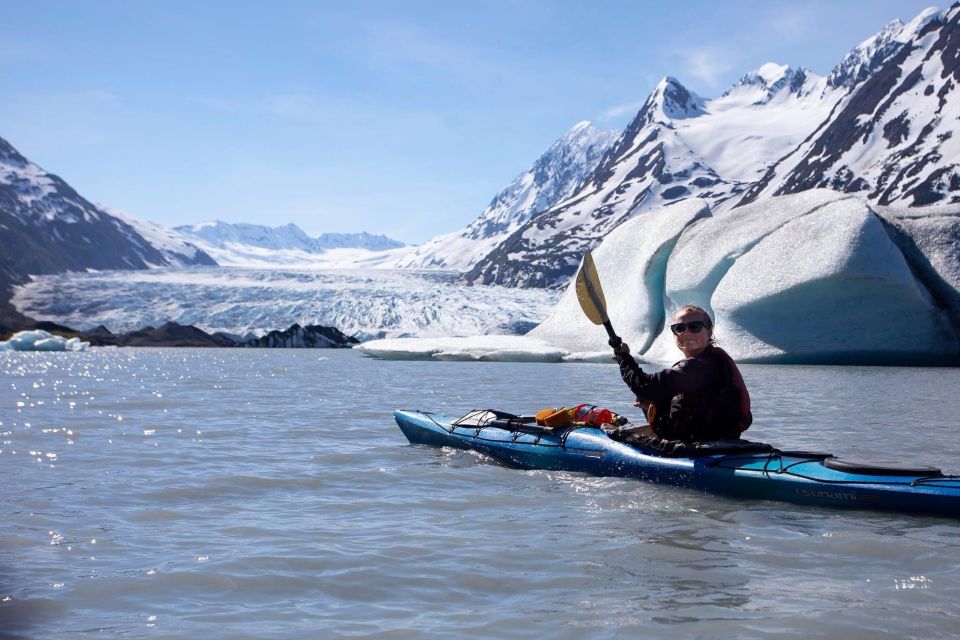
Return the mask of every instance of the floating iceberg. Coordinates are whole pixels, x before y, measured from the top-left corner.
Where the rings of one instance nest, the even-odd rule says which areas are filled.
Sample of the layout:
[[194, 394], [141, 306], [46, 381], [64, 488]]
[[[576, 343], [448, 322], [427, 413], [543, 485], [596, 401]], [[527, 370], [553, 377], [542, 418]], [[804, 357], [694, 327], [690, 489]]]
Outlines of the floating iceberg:
[[[715, 335], [735, 358], [747, 362], [870, 363], [945, 363], [960, 352], [956, 331], [885, 229], [882, 220], [858, 197], [817, 190], [745, 206], [703, 221], [686, 232], [670, 258], [665, 276], [664, 305], [671, 309], [689, 302], [711, 309], [716, 319]], [[674, 349], [668, 330], [662, 330], [649, 354], [654, 357]]]
[[571, 352], [545, 342], [523, 336], [485, 335], [486, 336], [439, 338], [400, 338], [376, 340], [353, 347], [369, 355], [385, 359], [431, 359], [457, 361], [506, 361], [559, 362]]
[[91, 344], [75, 337], [69, 339], [54, 335], [42, 330], [32, 330], [30, 331], [21, 331], [15, 334], [7, 341], [0, 341], [0, 351], [86, 351]]
[[[773, 198], [713, 215], [703, 202], [693, 199], [635, 217], [611, 231], [593, 253], [606, 296], [610, 319], [635, 355], [654, 362], [672, 362], [680, 357], [668, 328], [668, 316], [682, 304], [697, 304], [711, 311], [716, 321], [715, 337], [738, 361], [775, 363], [960, 365], [960, 248], [960, 217], [955, 209], [924, 213], [916, 208], [907, 213], [883, 212], [883, 218], [859, 197], [826, 190], [811, 191]], [[418, 357], [449, 358], [451, 353], [469, 353], [469, 359], [539, 359], [605, 361], [607, 335], [602, 327], [591, 324], [581, 313], [572, 281], [549, 318], [525, 336], [512, 336], [508, 348], [498, 342], [501, 337], [461, 338], [457, 344], [428, 339], [388, 341], [390, 354], [417, 353]], [[383, 341], [372, 341], [360, 349], [383, 357]]]
[[[684, 230], [697, 221], [710, 216], [710, 209], [703, 200], [690, 199], [628, 220], [610, 232], [593, 253], [605, 294], [608, 314], [616, 328], [635, 354], [644, 353], [664, 323], [663, 279], [668, 260]], [[609, 351], [606, 332], [601, 326], [593, 325], [584, 315], [578, 303], [575, 287], [572, 281], [552, 313], [544, 322], [529, 332], [528, 336], [575, 351]]]

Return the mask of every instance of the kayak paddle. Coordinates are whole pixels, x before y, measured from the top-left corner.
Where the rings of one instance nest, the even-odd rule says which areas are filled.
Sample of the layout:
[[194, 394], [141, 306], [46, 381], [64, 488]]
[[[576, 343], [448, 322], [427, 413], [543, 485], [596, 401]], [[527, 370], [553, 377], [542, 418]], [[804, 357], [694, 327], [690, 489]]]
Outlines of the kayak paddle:
[[618, 351], [623, 341], [615, 332], [607, 315], [605, 299], [596, 268], [592, 256], [592, 252], [588, 250], [584, 256], [575, 283], [577, 297], [582, 310], [588, 319], [596, 325], [603, 325], [609, 337], [608, 344]]

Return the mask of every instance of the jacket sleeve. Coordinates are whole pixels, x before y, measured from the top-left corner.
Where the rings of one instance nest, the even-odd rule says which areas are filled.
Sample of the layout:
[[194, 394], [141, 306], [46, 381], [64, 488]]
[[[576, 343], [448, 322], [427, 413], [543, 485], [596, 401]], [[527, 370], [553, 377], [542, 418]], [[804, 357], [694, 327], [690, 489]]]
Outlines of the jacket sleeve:
[[672, 367], [652, 374], [644, 373], [632, 356], [617, 353], [616, 357], [620, 367], [621, 377], [638, 399], [658, 403], [682, 393], [692, 393], [701, 391], [714, 382], [719, 374], [719, 370], [713, 358], [693, 358], [679, 362]]
[[648, 374], [642, 371], [635, 359], [630, 355], [617, 352], [616, 356], [620, 369], [621, 377], [634, 394], [638, 400], [656, 402], [660, 396], [662, 384], [658, 378], [659, 374]]

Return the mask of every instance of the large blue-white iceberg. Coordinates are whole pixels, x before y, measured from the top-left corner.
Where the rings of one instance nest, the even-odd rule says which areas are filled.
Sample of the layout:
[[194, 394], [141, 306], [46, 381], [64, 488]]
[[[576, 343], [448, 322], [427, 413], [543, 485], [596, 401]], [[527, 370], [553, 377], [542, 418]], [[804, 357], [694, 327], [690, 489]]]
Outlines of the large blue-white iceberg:
[[[960, 214], [954, 210], [875, 211], [860, 197], [826, 190], [812, 190], [799, 194], [777, 197], [713, 215], [707, 206], [695, 198], [632, 218], [609, 233], [593, 254], [606, 296], [610, 320], [635, 354], [649, 361], [668, 362], [679, 358], [667, 325], [671, 311], [684, 304], [696, 304], [709, 309], [716, 319], [715, 337], [738, 360], [746, 362], [803, 363], [960, 364]], [[549, 353], [549, 360], [596, 360], [608, 350], [606, 332], [583, 317], [571, 282], [550, 317], [523, 338], [514, 339], [510, 351], [517, 352], [529, 340], [529, 359]], [[401, 339], [388, 345], [368, 342], [358, 348], [374, 355], [402, 357], [406, 348]], [[460, 338], [437, 351], [468, 351], [479, 360], [484, 345], [471, 338]], [[432, 349], [421, 341], [416, 350], [422, 357]]]

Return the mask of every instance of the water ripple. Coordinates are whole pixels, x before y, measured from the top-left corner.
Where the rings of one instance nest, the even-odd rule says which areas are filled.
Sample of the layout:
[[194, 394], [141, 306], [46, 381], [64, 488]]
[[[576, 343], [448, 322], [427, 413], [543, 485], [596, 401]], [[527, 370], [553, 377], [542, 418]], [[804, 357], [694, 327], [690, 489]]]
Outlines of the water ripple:
[[[613, 366], [488, 363], [380, 362], [349, 352], [133, 349], [97, 349], [77, 354], [4, 354], [0, 359], [0, 476], [8, 490], [0, 494], [0, 629], [16, 638], [79, 635], [194, 637], [429, 637], [583, 638], [707, 636], [947, 637], [956, 631], [958, 524], [944, 519], [819, 509], [731, 499], [621, 479], [509, 469], [473, 452], [408, 445], [390, 418], [393, 408], [418, 407], [459, 414], [482, 405], [524, 410], [589, 401], [632, 412]], [[886, 451], [955, 471], [960, 445], [954, 433], [957, 402], [944, 400], [942, 390], [960, 384], [957, 371], [929, 369], [744, 366], [759, 416], [749, 435], [791, 447], [824, 449], [856, 457], [885, 457]], [[920, 425], [904, 438], [903, 415]]]

